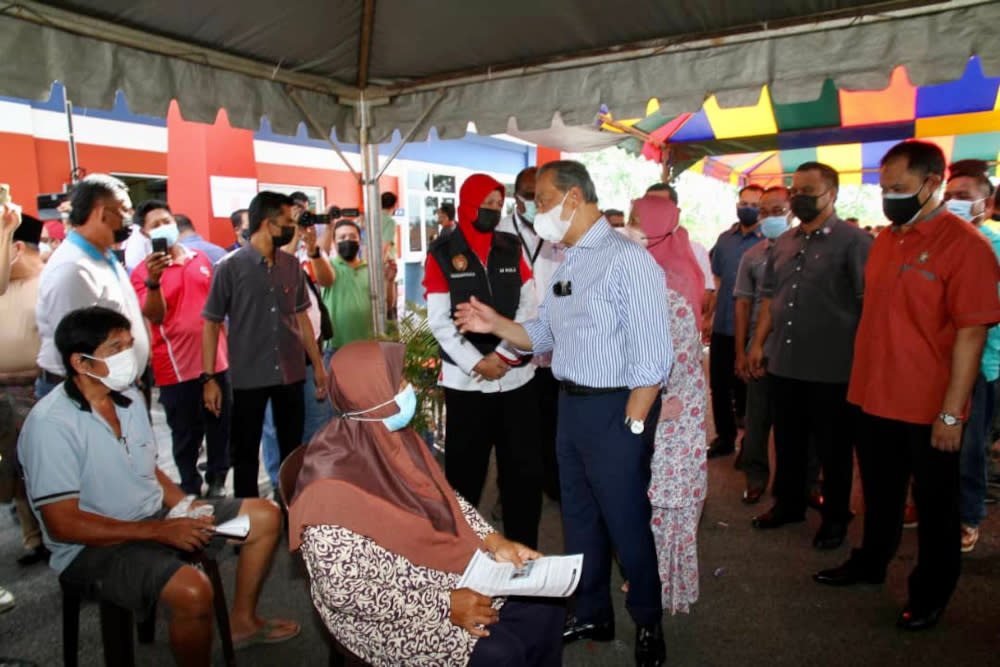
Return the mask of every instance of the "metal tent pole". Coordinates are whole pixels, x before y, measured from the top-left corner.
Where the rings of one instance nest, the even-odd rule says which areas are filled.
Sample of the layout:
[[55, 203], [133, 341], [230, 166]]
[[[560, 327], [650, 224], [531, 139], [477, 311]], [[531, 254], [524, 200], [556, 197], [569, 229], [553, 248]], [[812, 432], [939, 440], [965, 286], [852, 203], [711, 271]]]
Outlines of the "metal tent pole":
[[386, 307], [382, 234], [380, 197], [378, 189], [378, 146], [370, 142], [371, 114], [371, 103], [362, 91], [357, 107], [360, 127], [361, 177], [366, 233], [366, 247], [372, 303], [372, 322], [376, 336], [385, 335]]

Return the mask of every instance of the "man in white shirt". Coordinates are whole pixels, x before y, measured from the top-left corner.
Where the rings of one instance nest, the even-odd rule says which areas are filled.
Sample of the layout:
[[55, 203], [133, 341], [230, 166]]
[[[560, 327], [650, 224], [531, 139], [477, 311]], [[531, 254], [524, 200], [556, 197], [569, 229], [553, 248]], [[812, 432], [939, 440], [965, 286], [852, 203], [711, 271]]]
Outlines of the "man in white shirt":
[[[502, 219], [496, 230], [516, 235], [520, 242], [524, 259], [532, 270], [537, 303], [541, 303], [551, 282], [551, 277], [565, 258], [565, 247], [560, 244], [554, 244], [539, 237], [535, 232], [533, 224], [536, 207], [534, 200], [537, 167], [530, 167], [520, 171], [515, 180], [515, 209], [512, 214]], [[539, 402], [542, 450], [544, 471], [543, 486], [544, 493], [555, 501], [560, 499], [558, 468], [555, 449], [558, 412], [559, 381], [554, 378], [551, 369], [551, 353], [532, 357]]]
[[111, 247], [128, 238], [133, 210], [127, 186], [118, 179], [102, 174], [91, 174], [75, 185], [71, 196], [70, 231], [65, 241], [53, 253], [41, 274], [36, 317], [41, 346], [37, 359], [41, 372], [36, 385], [36, 394], [40, 398], [65, 379], [65, 370], [54, 340], [56, 326], [66, 314], [77, 309], [95, 305], [107, 307], [123, 314], [131, 323], [138, 369], [145, 369], [149, 361], [150, 341], [138, 300], [125, 269], [112, 254]]

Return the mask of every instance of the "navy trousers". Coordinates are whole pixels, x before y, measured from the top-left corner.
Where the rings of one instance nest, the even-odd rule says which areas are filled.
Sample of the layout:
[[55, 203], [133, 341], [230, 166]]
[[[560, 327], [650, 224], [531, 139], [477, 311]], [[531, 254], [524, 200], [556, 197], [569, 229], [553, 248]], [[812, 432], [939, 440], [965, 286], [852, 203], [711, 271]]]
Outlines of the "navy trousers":
[[647, 437], [633, 435], [624, 424], [628, 391], [586, 396], [571, 395], [563, 391], [559, 399], [557, 447], [566, 553], [584, 553], [581, 581], [577, 593], [576, 617], [581, 622], [603, 622], [613, 620], [610, 581], [613, 550], [617, 552], [630, 585], [625, 605], [638, 625], [659, 623], [662, 616], [660, 585], [655, 547], [650, 525], [651, 509], [647, 493], [650, 478], [653, 432], [659, 410], [659, 400], [646, 422]]
[[565, 600], [542, 598], [509, 598], [501, 610], [498, 622], [488, 626], [490, 636], [478, 639], [467, 667], [558, 667], [562, 665], [563, 642], [562, 635], [565, 618]]
[[202, 478], [197, 469], [197, 462], [202, 441], [206, 440], [207, 458], [206, 478], [209, 484], [224, 482], [229, 468], [230, 415], [232, 407], [232, 392], [228, 378], [228, 370], [215, 375], [222, 393], [221, 414], [217, 417], [204, 408], [202, 383], [197, 379], [160, 387], [160, 401], [164, 408], [167, 423], [171, 430], [173, 456], [181, 478], [180, 488], [187, 494], [201, 495]]

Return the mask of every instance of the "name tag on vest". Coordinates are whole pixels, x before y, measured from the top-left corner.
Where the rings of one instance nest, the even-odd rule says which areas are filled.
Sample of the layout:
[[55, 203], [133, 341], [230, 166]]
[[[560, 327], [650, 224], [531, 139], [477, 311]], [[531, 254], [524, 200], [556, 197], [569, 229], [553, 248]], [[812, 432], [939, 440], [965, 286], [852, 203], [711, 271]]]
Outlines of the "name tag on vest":
[[465, 278], [473, 278], [477, 275], [473, 272], [463, 272], [461, 273], [451, 273], [450, 276], [452, 279]]
[[498, 269], [500, 274], [510, 274], [518, 272], [518, 267], [501, 267]]

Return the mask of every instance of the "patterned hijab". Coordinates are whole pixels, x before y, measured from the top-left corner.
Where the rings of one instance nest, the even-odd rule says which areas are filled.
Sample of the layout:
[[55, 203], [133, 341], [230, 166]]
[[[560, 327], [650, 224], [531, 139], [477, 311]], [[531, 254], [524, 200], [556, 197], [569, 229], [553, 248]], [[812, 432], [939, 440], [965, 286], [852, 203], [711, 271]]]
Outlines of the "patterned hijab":
[[[300, 548], [302, 531], [308, 525], [336, 525], [374, 540], [382, 547], [420, 566], [461, 574], [476, 550], [485, 547], [463, 516], [454, 492], [422, 439], [410, 428], [390, 432], [381, 421], [369, 422], [334, 417], [308, 444], [289, 511], [290, 549]], [[383, 403], [389, 404], [364, 414], [365, 418], [384, 418], [399, 411], [392, 401], [402, 378], [404, 349], [402, 344], [359, 341], [340, 348], [331, 361], [329, 378], [331, 399], [342, 412], [362, 411]]]

